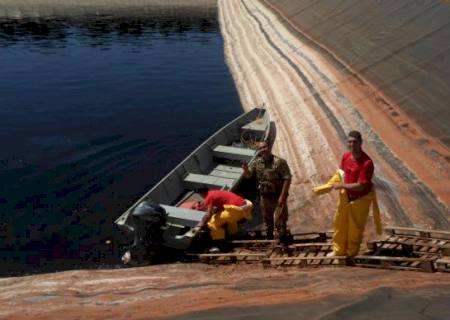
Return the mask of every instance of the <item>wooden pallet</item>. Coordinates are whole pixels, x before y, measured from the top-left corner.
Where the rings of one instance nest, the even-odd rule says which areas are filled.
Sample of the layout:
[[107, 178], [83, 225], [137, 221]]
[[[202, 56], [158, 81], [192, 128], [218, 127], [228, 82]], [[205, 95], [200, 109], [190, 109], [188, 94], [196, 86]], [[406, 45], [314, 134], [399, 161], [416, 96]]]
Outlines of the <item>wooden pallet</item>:
[[435, 261], [435, 264], [437, 271], [444, 272], [450, 272], [450, 257], [446, 256], [447, 257], [444, 257]]
[[434, 261], [435, 259], [420, 258], [398, 257], [374, 256], [370, 256], [362, 255], [360, 256], [356, 256], [347, 260], [348, 265], [365, 267], [376, 268], [388, 269], [403, 270], [411, 270], [427, 272], [435, 272]]
[[293, 242], [294, 243], [302, 243], [321, 242], [325, 242], [330, 239], [331, 239], [332, 235], [332, 231], [326, 231], [324, 232], [314, 232], [302, 233], [292, 234]]
[[265, 268], [271, 267], [280, 268], [294, 267], [349, 266], [354, 266], [400, 270], [412, 270], [426, 272], [432, 272], [436, 271], [450, 272], [450, 236], [450, 232], [442, 231], [407, 228], [385, 228], [389, 235], [384, 240], [368, 242], [368, 251], [366, 255], [360, 255], [351, 258], [343, 256], [339, 257], [330, 257], [326, 255], [332, 251], [332, 244], [329, 240], [331, 236], [330, 232], [294, 234], [292, 244], [287, 246], [280, 243], [276, 240], [265, 240], [261, 239], [239, 240], [231, 242], [235, 248], [232, 252], [221, 254], [205, 254], [199, 255], [200, 261], [207, 263], [219, 264], [236, 263], [262, 263]]
[[215, 253], [203, 254], [199, 254], [199, 258], [201, 262], [209, 264], [219, 264], [242, 263], [261, 263], [262, 259], [266, 258], [269, 256], [265, 253], [241, 252], [242, 251], [238, 252], [225, 253], [221, 253], [213, 254]]
[[319, 252], [302, 252], [297, 255], [289, 256], [285, 254], [280, 254], [274, 251], [268, 258], [262, 260], [263, 266], [266, 268], [273, 267], [277, 268], [282, 267], [282, 268], [293, 267], [303, 268], [306, 267], [321, 267], [328, 266], [326, 267], [337, 266], [345, 266], [347, 257], [327, 257], [325, 252], [317, 251]]
[[[380, 241], [372, 241], [367, 243], [370, 255], [379, 256], [392, 256], [414, 258], [421, 258], [427, 260], [431, 260], [433, 265], [433, 270], [442, 271], [450, 270], [445, 256], [450, 256], [450, 232], [437, 230], [427, 230], [411, 228], [386, 228], [385, 230], [389, 235], [384, 239]], [[423, 263], [425, 269], [430, 269], [427, 262]], [[414, 268], [421, 264], [415, 262]], [[405, 262], [402, 266], [409, 267]]]
[[285, 254], [288, 256], [298, 255], [299, 253], [304, 252], [304, 253], [313, 252], [315, 253], [321, 251], [327, 252], [327, 253], [332, 251], [332, 243], [328, 242], [319, 242], [315, 243], [295, 243], [291, 245], [287, 246], [276, 245], [273, 250], [279, 254]]
[[261, 250], [261, 251], [273, 249], [276, 245], [280, 245], [278, 240], [266, 240], [254, 239], [252, 240], [237, 240], [231, 241], [232, 246], [239, 248], [244, 248], [250, 250]]
[[404, 252], [405, 254], [426, 255], [450, 255], [450, 240], [446, 240], [405, 236], [389, 236], [383, 240], [377, 241], [370, 241], [367, 243], [367, 247], [372, 254], [377, 255], [381, 253], [381, 252], [396, 251]]
[[450, 231], [438, 230], [428, 230], [415, 228], [395, 227], [387, 227], [383, 229], [385, 230], [385, 232], [390, 235], [400, 235], [417, 237], [422, 238], [430, 238], [437, 239], [450, 240]]
[[287, 267], [291, 266], [300, 267], [338, 266], [343, 266], [345, 263], [346, 257], [326, 257], [332, 250], [332, 243], [328, 242], [319, 242], [315, 243], [295, 243], [289, 246], [279, 246], [275, 247], [271, 255], [267, 259], [263, 259], [263, 267]]

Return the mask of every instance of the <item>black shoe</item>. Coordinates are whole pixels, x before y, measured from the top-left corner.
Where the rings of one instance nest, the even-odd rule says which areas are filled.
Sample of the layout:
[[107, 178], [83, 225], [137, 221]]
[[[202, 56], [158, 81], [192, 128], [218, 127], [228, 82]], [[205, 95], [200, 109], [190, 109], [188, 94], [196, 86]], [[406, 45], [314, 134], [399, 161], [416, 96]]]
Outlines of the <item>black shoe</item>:
[[290, 234], [283, 234], [285, 235], [281, 235], [279, 240], [282, 245], [287, 246], [291, 245], [293, 242], [293, 236]]

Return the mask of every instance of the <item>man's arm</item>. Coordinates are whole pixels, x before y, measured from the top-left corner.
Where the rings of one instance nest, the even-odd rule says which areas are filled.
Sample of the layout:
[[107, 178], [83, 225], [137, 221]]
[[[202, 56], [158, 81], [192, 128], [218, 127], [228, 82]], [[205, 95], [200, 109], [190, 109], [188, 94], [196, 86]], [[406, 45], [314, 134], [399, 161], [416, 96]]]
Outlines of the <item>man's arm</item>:
[[205, 226], [206, 224], [211, 218], [213, 214], [213, 207], [208, 207], [208, 208], [205, 215], [204, 215], [202, 219], [197, 226], [197, 227], [201, 228]]
[[286, 180], [283, 181], [283, 185], [282, 190], [280, 196], [278, 200], [278, 206], [280, 207], [284, 207], [286, 204], [287, 199], [289, 191], [291, 180], [286, 179]]
[[343, 189], [351, 191], [361, 191], [363, 190], [365, 185], [364, 184], [360, 182], [355, 182], [357, 183], [338, 183], [334, 184], [333, 188], [336, 190]]
[[243, 177], [246, 178], [251, 178], [252, 176], [252, 172], [253, 172], [252, 168], [249, 168], [248, 163], [245, 161], [244, 161], [241, 166], [243, 170]]
[[371, 180], [373, 175], [374, 169], [373, 162], [370, 160], [365, 162], [363, 168], [360, 173], [359, 175], [358, 182], [354, 183], [336, 183], [333, 188], [337, 190], [342, 189], [344, 189], [350, 191], [360, 191], [364, 190], [365, 186], [370, 183]]
[[284, 159], [280, 159], [279, 162], [279, 166], [283, 180], [283, 184], [279, 199], [278, 200], [278, 205], [283, 208], [286, 204], [292, 177], [290, 169], [287, 163]]

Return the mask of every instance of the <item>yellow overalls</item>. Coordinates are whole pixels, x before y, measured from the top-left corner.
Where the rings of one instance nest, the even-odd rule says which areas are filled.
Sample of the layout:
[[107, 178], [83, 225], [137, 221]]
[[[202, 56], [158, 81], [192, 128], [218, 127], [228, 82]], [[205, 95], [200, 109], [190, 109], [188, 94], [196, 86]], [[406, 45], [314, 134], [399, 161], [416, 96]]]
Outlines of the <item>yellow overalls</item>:
[[[372, 205], [374, 222], [376, 227], [377, 234], [382, 234], [382, 228], [378, 204], [374, 187], [372, 187], [370, 193], [353, 201], [349, 201], [347, 195], [346, 190], [340, 189], [338, 204], [334, 220], [333, 249], [336, 255], [351, 256], [355, 256], [359, 251], [362, 240], [366, 222], [369, 212], [371, 203]], [[342, 181], [342, 170], [338, 170], [334, 176], [325, 184], [314, 188], [313, 191], [318, 195], [330, 192], [334, 184]]]
[[207, 224], [210, 230], [210, 234], [213, 240], [224, 240], [226, 235], [224, 227], [226, 223], [227, 229], [227, 233], [231, 235], [237, 234], [238, 230], [238, 221], [243, 219], [250, 220], [252, 219], [252, 215], [253, 203], [246, 199], [246, 205], [242, 206], [228, 205], [224, 205], [224, 210], [218, 213], [212, 215], [211, 219], [209, 220]]

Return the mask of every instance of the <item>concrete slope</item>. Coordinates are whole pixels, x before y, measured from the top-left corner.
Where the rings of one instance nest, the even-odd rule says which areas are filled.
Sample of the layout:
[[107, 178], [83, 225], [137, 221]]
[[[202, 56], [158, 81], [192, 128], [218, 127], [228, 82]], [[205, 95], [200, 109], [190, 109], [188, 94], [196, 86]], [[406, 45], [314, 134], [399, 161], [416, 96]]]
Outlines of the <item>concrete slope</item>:
[[188, 319], [371, 319], [377, 317], [381, 319], [448, 319], [450, 315], [448, 304], [450, 297], [450, 278], [448, 274], [350, 268], [269, 270], [253, 265], [214, 266], [198, 264], [173, 264], [117, 270], [80, 270], [25, 277], [0, 279], [0, 319], [31, 319]]
[[[431, 156], [427, 149], [402, 131], [397, 124], [387, 114], [388, 110], [396, 110], [396, 106], [389, 103], [388, 99], [356, 74], [350, 72], [337, 60], [331, 60], [320, 47], [314, 45], [285, 21], [276, 9], [260, 1], [250, 0], [246, 1], [219, 1], [219, 17], [223, 34], [226, 57], [245, 109], [265, 103], [277, 125], [277, 139], [274, 151], [287, 159], [295, 173], [289, 202], [291, 210], [290, 226], [294, 231], [331, 228], [336, 194], [315, 197], [311, 191], [312, 187], [326, 180], [337, 169], [341, 155], [345, 148], [345, 135], [351, 129], [360, 129], [365, 139], [365, 149], [374, 159], [376, 166], [376, 183], [385, 223], [406, 226], [416, 226], [445, 229], [450, 227], [449, 210], [450, 191], [447, 182], [450, 175], [447, 159], [441, 156]], [[402, 120], [408, 121], [408, 128], [432, 144], [433, 137], [429, 136], [406, 115], [401, 115]], [[432, 147], [442, 155], [448, 153], [448, 149], [436, 142]]]
[[450, 146], [450, 109], [448, 105], [450, 97], [450, 59], [450, 4], [446, 1], [410, 1], [406, 0], [392, 1], [351, 0], [334, 2], [330, 1], [314, 1], [266, 0], [264, 1], [276, 10], [289, 22], [338, 58], [349, 68], [360, 76], [366, 78], [380, 90], [387, 94], [392, 102], [399, 105], [405, 113], [414, 118], [426, 130], [448, 147]]

